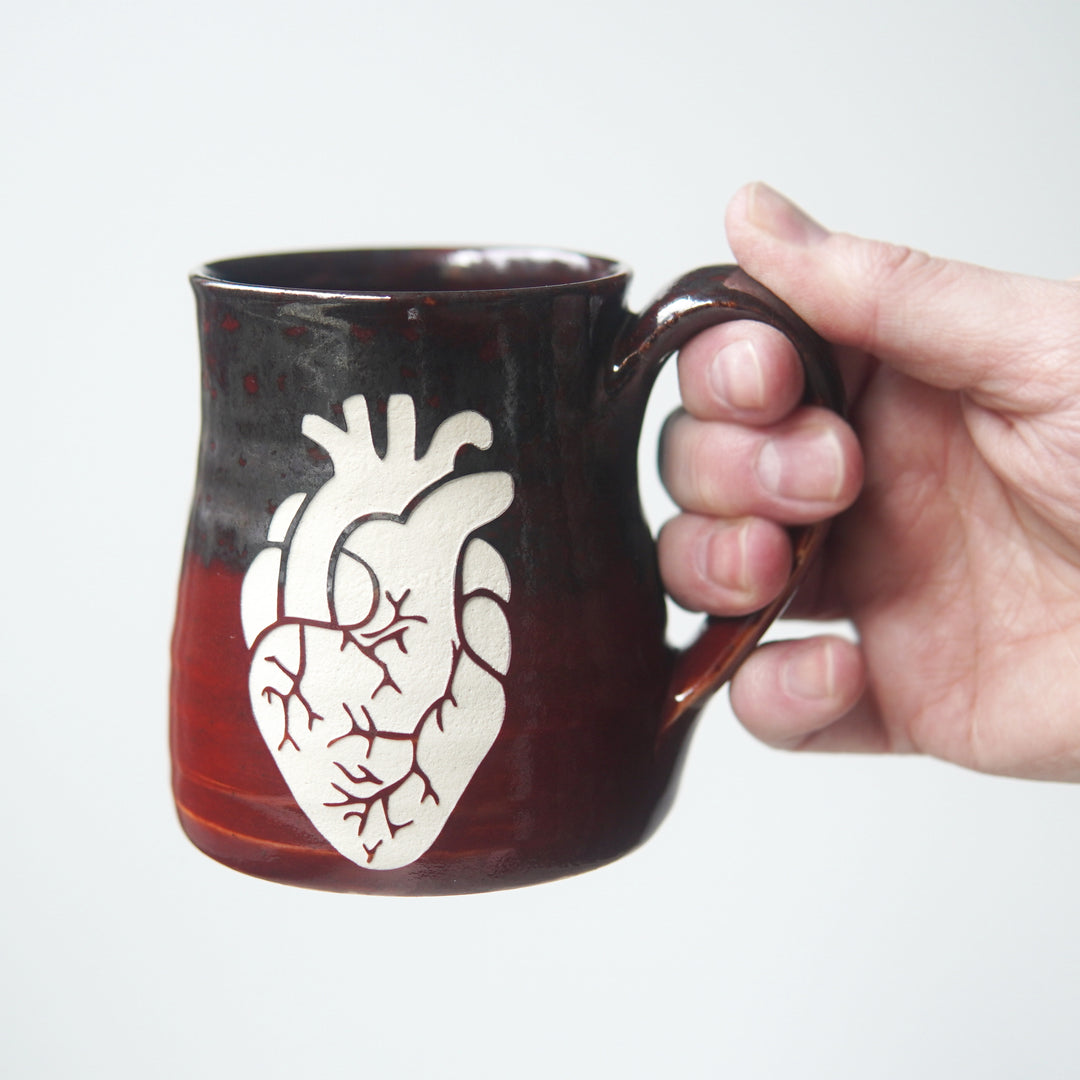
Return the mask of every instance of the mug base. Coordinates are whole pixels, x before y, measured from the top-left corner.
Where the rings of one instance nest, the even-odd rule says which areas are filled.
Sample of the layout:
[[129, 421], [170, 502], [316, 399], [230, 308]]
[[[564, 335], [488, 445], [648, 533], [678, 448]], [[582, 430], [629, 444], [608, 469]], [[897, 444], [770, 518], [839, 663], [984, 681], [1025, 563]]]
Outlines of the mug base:
[[199, 850], [221, 864], [245, 874], [282, 884], [331, 892], [397, 896], [460, 895], [504, 890], [540, 884], [583, 873], [614, 861], [637, 847], [646, 836], [593, 857], [540, 864], [522, 860], [516, 852], [454, 853], [452, 857], [440, 857], [439, 852], [430, 852], [409, 866], [394, 870], [366, 870], [351, 863], [331, 848], [321, 851], [307, 846], [245, 836], [208, 821], [177, 804], [178, 821], [187, 837]]

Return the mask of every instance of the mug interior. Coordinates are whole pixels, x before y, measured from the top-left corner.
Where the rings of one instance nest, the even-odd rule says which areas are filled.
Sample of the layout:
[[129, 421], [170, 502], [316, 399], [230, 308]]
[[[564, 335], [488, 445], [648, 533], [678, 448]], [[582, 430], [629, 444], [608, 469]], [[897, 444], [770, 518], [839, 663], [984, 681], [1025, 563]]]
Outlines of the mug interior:
[[364, 294], [499, 291], [571, 285], [624, 274], [626, 269], [614, 260], [557, 249], [505, 247], [478, 247], [449, 249], [345, 250], [262, 255], [217, 261], [199, 270], [195, 277], [221, 283], [279, 291], [343, 294]]

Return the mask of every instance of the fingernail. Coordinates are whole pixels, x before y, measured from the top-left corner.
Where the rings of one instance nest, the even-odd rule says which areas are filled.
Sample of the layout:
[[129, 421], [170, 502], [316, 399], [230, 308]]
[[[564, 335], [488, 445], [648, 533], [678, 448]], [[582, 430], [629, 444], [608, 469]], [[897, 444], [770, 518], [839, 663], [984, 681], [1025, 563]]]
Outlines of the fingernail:
[[765, 406], [765, 386], [762, 365], [757, 351], [752, 342], [744, 339], [730, 343], [717, 352], [708, 369], [710, 388], [716, 397], [737, 409], [758, 410]]
[[698, 540], [694, 554], [698, 572], [702, 578], [737, 592], [749, 592], [752, 584], [748, 571], [749, 563], [748, 556], [751, 522], [747, 521], [737, 526], [728, 527], [718, 532], [714, 529], [704, 530]]
[[783, 690], [794, 697], [810, 700], [822, 700], [834, 697], [836, 690], [836, 667], [834, 651], [829, 642], [822, 642], [815, 648], [801, 647], [790, 660], [780, 669], [780, 684]]
[[764, 442], [755, 462], [755, 470], [762, 487], [769, 493], [788, 499], [804, 502], [834, 501], [840, 496], [845, 478], [844, 460], [840, 441], [833, 431], [826, 427]]
[[785, 243], [800, 246], [808, 246], [826, 239], [829, 235], [827, 231], [787, 198], [764, 183], [758, 182], [750, 186], [747, 202], [747, 217], [752, 224], [772, 237]]

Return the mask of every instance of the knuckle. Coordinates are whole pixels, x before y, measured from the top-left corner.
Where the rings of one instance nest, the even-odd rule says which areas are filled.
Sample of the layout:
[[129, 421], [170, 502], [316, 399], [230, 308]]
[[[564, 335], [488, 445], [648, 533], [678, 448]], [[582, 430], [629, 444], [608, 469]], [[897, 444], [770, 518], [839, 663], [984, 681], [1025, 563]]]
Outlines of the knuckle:
[[678, 504], [687, 509], [696, 509], [710, 504], [709, 457], [706, 435], [702, 425], [694, 420], [683, 410], [678, 410], [667, 418], [662, 431], [660, 457], [660, 472], [666, 488]]
[[878, 351], [879, 343], [891, 337], [897, 318], [904, 318], [912, 305], [922, 297], [947, 289], [952, 285], [959, 270], [958, 264], [936, 258], [919, 249], [880, 241], [863, 241], [858, 245], [857, 272], [861, 295], [867, 308], [860, 322], [864, 328], [863, 339], [855, 344], [871, 354]]
[[934, 261], [926, 252], [906, 246], [879, 241], [866, 243], [862, 248], [864, 268], [870, 278], [880, 285], [886, 285], [897, 277], [907, 280], [914, 276], [920, 276]]
[[711, 511], [717, 507], [718, 499], [716, 488], [716, 477], [717, 471], [713, 456], [708, 453], [707, 442], [699, 437], [693, 440], [684, 459], [682, 472], [684, 483], [680, 492], [681, 499], [687, 509], [699, 511]]

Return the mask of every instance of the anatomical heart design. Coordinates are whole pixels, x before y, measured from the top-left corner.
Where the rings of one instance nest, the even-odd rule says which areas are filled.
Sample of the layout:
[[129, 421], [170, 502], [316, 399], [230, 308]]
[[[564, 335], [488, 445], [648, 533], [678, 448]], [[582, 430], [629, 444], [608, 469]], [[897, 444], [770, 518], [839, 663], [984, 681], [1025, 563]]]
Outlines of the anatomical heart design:
[[249, 694], [258, 728], [296, 801], [325, 839], [352, 862], [374, 869], [397, 869], [418, 859], [436, 839], [501, 728], [505, 711], [504, 679], [510, 663], [511, 641], [505, 609], [512, 583], [500, 553], [473, 533], [506, 512], [515, 495], [511, 476], [501, 471], [454, 475], [455, 456], [466, 444], [487, 450], [493, 439], [491, 423], [475, 411], [460, 412], [439, 425], [424, 456], [417, 458], [415, 406], [408, 395], [394, 395], [387, 402], [387, 449], [381, 458], [374, 448], [366, 400], [358, 395], [343, 402], [345, 429], [315, 415], [304, 416], [301, 432], [328, 452], [334, 473], [316, 492], [292, 494], [279, 505], [268, 526], [267, 543], [246, 571], [241, 598], [242, 626], [250, 657]]

